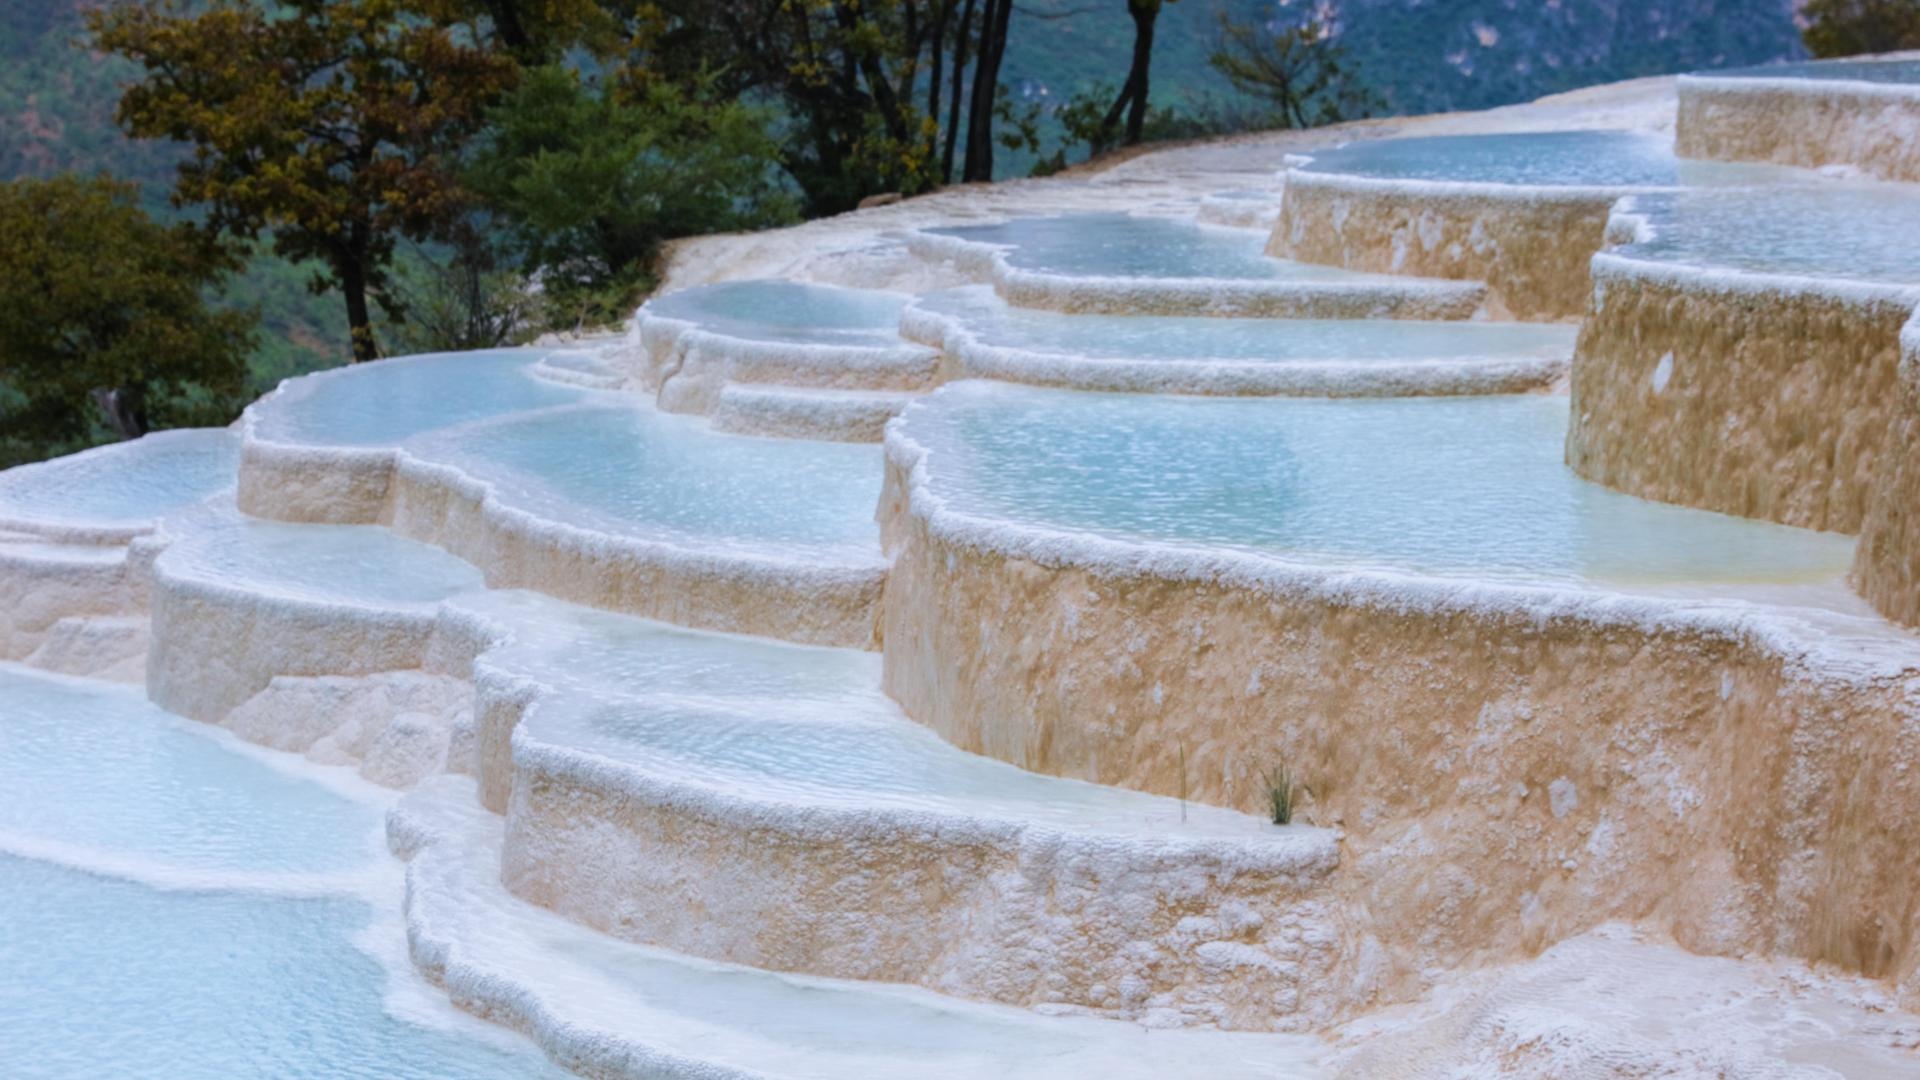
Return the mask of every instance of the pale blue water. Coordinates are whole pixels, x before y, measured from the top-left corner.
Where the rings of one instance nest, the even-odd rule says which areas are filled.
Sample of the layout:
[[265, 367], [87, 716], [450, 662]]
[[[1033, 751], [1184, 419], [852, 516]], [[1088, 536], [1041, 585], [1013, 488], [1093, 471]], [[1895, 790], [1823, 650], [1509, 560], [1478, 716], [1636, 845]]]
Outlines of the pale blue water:
[[902, 294], [835, 287], [779, 280], [750, 280], [699, 286], [657, 296], [648, 301], [647, 311], [660, 316], [687, 321], [730, 336], [761, 340], [874, 345], [899, 343], [896, 332], [900, 310], [907, 298]]
[[179, 1080], [277, 1080], [281, 1078], [412, 1080], [562, 1076], [529, 1048], [520, 1053], [395, 1019], [382, 1011], [383, 970], [349, 941], [371, 916], [367, 904], [346, 898], [293, 899], [243, 893], [166, 892], [30, 860], [0, 856], [0, 1069], [12, 1080], [150, 1076]]
[[1368, 277], [1339, 269], [1274, 259], [1264, 255], [1265, 237], [1251, 231], [1208, 228], [1181, 221], [1108, 213], [1013, 219], [1001, 224], [935, 228], [924, 231], [984, 243], [1013, 246], [1007, 261], [1016, 268], [1066, 275], [1142, 278], [1271, 280], [1276, 279], [1345, 280]]
[[131, 526], [146, 522], [233, 485], [240, 453], [238, 436], [221, 428], [160, 432], [132, 442], [121, 443], [0, 473], [0, 518]]
[[931, 447], [934, 488], [953, 508], [970, 514], [1116, 538], [1178, 542], [1287, 555], [1339, 564], [1399, 568], [1479, 579], [1562, 582], [1655, 583], [1807, 582], [1835, 578], [1849, 567], [1851, 539], [1636, 499], [1578, 479], [1562, 463], [1568, 402], [1551, 396], [1350, 400], [1280, 399], [1197, 399], [1091, 394], [961, 382], [908, 409], [907, 435]]
[[1908, 84], [1920, 84], [1920, 60], [1874, 60], [1846, 61], [1830, 60], [1756, 66], [1695, 73], [1701, 77], [1735, 77], [1792, 78], [1828, 81], [1837, 80]]
[[161, 557], [166, 571], [209, 582], [240, 582], [250, 587], [267, 587], [280, 594], [319, 601], [366, 601], [384, 605], [433, 603], [462, 591], [484, 587], [484, 578], [476, 568], [438, 548], [399, 537], [383, 527], [293, 524], [242, 519], [204, 524], [169, 547]]
[[628, 535], [672, 538], [716, 547], [753, 548], [798, 557], [834, 552], [868, 558], [877, 554], [877, 527], [872, 519], [883, 473], [879, 446], [756, 438], [716, 433], [698, 418], [662, 413], [647, 407], [607, 406], [563, 410], [435, 435], [413, 448], [428, 460], [445, 460], [492, 484], [505, 502], [548, 519]]
[[1359, 141], [1339, 148], [1315, 151], [1301, 171], [1388, 179], [1496, 183], [1536, 186], [1658, 187], [1685, 184], [1755, 183], [1805, 178], [1805, 174], [1778, 166], [1686, 161], [1675, 157], [1670, 137], [1619, 131], [1566, 131], [1554, 132], [1422, 137]]
[[290, 872], [334, 871], [366, 864], [378, 851], [380, 812], [274, 770], [224, 746], [194, 726], [149, 704], [139, 688], [62, 679], [0, 664], [0, 834], [97, 852], [111, 852], [186, 873], [239, 871]]
[[498, 349], [402, 358], [357, 366], [345, 372], [295, 381], [286, 391], [255, 406], [257, 432], [268, 440], [323, 445], [389, 445], [422, 431], [503, 414], [580, 401], [587, 392], [538, 378], [529, 367], [550, 349]]
[[1675, 192], [1633, 196], [1632, 209], [1647, 219], [1653, 239], [1620, 249], [1625, 255], [1662, 262], [1857, 280], [1920, 284], [1920, 192], [1913, 185], [1838, 183], [1805, 188]]
[[1390, 361], [1438, 359], [1525, 357], [1564, 358], [1570, 356], [1578, 327], [1540, 324], [1455, 321], [1334, 320], [1183, 317], [1064, 314], [1009, 305], [986, 287], [971, 287], [932, 294], [917, 301], [924, 308], [959, 318], [966, 329], [986, 345], [1101, 358], [1202, 359], [1273, 362], [1367, 360]]
[[218, 740], [212, 731], [157, 711], [133, 688], [63, 679], [0, 664], [0, 1024], [0, 1074], [12, 1079], [151, 1076], [180, 1080], [305, 1077], [497, 1078], [557, 1075], [532, 1049], [503, 1048], [393, 1018], [381, 1010], [388, 975], [350, 940], [374, 915], [353, 882], [387, 856], [379, 849], [382, 806], [351, 800]]
[[879, 655], [855, 650], [804, 647], [749, 637], [691, 631], [631, 617], [585, 611], [530, 595], [491, 594], [468, 601], [517, 625], [514, 643], [485, 657], [481, 664], [566, 692], [545, 698], [521, 723], [530, 737], [643, 767], [682, 782], [707, 784], [733, 793], [862, 811], [880, 807], [1002, 817], [1087, 830], [1155, 828], [1195, 834], [1271, 835], [1265, 819], [1194, 807], [1183, 817], [1178, 801], [1043, 775], [960, 750], [905, 716], [881, 690]]

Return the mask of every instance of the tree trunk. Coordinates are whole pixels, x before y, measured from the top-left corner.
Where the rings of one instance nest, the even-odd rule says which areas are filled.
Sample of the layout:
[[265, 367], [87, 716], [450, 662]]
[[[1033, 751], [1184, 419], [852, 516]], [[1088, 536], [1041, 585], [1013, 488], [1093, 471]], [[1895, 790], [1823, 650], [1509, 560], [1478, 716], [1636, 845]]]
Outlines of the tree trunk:
[[1135, 26], [1135, 38], [1129, 80], [1132, 90], [1131, 106], [1128, 115], [1125, 145], [1137, 145], [1143, 137], [1144, 123], [1149, 97], [1149, 75], [1156, 22], [1161, 0], [1130, 0], [1129, 11]]
[[988, 0], [983, 16], [981, 42], [975, 67], [968, 127], [967, 150], [963, 180], [985, 182], [992, 180], [994, 151], [992, 133], [998, 76], [1012, 9], [1012, 0]]
[[972, 24], [976, 0], [965, 0], [960, 21], [956, 31], [954, 64], [941, 174], [943, 183], [952, 183], [957, 138], [960, 125], [963, 81], [969, 57], [967, 47], [968, 37]]
[[[928, 159], [930, 163], [935, 160], [939, 147], [939, 136], [938, 129], [944, 68], [946, 26], [952, 12], [953, 0], [940, 0], [935, 13], [930, 35], [930, 46], [927, 117], [935, 125], [928, 147]], [[946, 183], [946, 173], [939, 176], [939, 182]]]
[[91, 397], [108, 424], [122, 440], [138, 439], [148, 432], [149, 426], [145, 408], [145, 394], [137, 387], [92, 390]]
[[379, 351], [372, 329], [368, 300], [368, 283], [361, 258], [354, 254], [344, 254], [337, 260], [335, 269], [346, 304], [352, 344], [353, 359], [355, 363], [378, 359]]

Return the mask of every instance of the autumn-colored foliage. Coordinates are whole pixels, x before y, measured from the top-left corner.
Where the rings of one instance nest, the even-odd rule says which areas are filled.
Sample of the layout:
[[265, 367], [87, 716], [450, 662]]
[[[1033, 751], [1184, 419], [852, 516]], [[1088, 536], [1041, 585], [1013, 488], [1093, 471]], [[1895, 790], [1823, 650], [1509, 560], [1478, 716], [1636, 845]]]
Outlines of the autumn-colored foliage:
[[172, 195], [178, 204], [202, 209], [208, 226], [237, 238], [269, 234], [279, 254], [317, 264], [316, 289], [339, 289], [345, 300], [356, 360], [378, 356], [368, 301], [392, 303], [384, 289], [398, 239], [428, 240], [446, 229], [466, 208], [454, 161], [464, 140], [479, 127], [486, 107], [511, 85], [519, 68], [509, 55], [486, 47], [471, 27], [425, 17], [398, 0], [292, 0], [272, 6], [235, 0], [144, 0], [92, 12], [89, 22], [99, 46], [141, 63], [146, 76], [127, 90], [118, 110], [121, 123], [136, 136], [179, 140], [191, 148]]
[[199, 227], [156, 223], [137, 205], [131, 184], [66, 176], [45, 180], [17, 180], [0, 186], [0, 358], [0, 462], [37, 458], [50, 449], [75, 449], [104, 439], [138, 437], [154, 427], [226, 423], [238, 409], [254, 322], [249, 313], [214, 310], [206, 298], [238, 262]]

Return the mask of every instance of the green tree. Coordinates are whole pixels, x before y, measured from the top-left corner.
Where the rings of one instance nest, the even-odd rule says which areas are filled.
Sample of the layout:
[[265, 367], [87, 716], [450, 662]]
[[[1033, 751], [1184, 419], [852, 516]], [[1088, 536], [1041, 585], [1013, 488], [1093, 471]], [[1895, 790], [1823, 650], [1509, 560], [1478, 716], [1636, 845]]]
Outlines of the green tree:
[[369, 299], [397, 318], [403, 314], [386, 289], [396, 241], [440, 236], [464, 211], [453, 160], [460, 146], [479, 126], [485, 107], [510, 85], [518, 68], [509, 55], [485, 46], [474, 29], [427, 17], [396, 0], [139, 0], [89, 13], [89, 24], [100, 46], [142, 64], [145, 76], [122, 96], [118, 119], [135, 137], [172, 139], [191, 145], [172, 194], [177, 205], [202, 207], [209, 227], [248, 240], [268, 232], [278, 253], [294, 261], [318, 263], [314, 291], [338, 290], [344, 297], [356, 361], [377, 357]]
[[1208, 62], [1240, 92], [1268, 103], [1280, 128], [1304, 128], [1364, 117], [1380, 104], [1376, 96], [1354, 77], [1346, 65], [1344, 52], [1326, 25], [1312, 18], [1297, 24], [1277, 28], [1235, 23], [1222, 12], [1219, 17], [1220, 39]]
[[158, 225], [137, 205], [135, 188], [128, 183], [65, 176], [44, 180], [17, 180], [0, 186], [0, 326], [0, 455], [14, 461], [70, 450], [111, 438], [136, 438], [157, 427], [225, 423], [235, 414], [244, 388], [254, 320], [252, 313], [213, 309], [207, 298], [238, 264], [232, 253], [193, 225]]
[[1809, 49], [1817, 57], [1828, 58], [1920, 48], [1920, 0], [1807, 0], [1800, 13], [1804, 21], [1803, 38]]
[[767, 111], [723, 98], [704, 79], [685, 84], [650, 79], [632, 90], [591, 86], [575, 70], [554, 66], [530, 70], [521, 85], [490, 113], [491, 127], [474, 151], [465, 179], [509, 233], [523, 258], [523, 266], [561, 306], [572, 305], [575, 318], [625, 315], [625, 304], [641, 289], [663, 241], [692, 234], [761, 227], [793, 220], [793, 202], [779, 181], [779, 150]]

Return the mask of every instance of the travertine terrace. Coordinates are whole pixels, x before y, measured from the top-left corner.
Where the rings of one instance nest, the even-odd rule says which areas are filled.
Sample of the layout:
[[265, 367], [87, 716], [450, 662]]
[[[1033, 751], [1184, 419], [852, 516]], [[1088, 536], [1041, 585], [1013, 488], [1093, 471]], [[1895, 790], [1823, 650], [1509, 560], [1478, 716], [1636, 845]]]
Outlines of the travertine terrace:
[[[37, 890], [91, 896], [51, 859], [161, 895], [245, 894], [266, 934], [285, 903], [353, 901], [377, 913], [356, 933], [337, 918], [303, 948], [371, 955], [385, 975], [310, 962], [291, 975], [317, 1017], [385, 998], [384, 1024], [446, 1004], [519, 1033], [504, 1050], [379, 1036], [475, 1077], [566, 1070], [593, 1077], [970, 1077], [1920, 1076], [1920, 553], [1918, 191], [1815, 165], [1903, 179], [1915, 137], [1885, 115], [1815, 153], [1755, 149], [1745, 77], [1604, 87], [1519, 108], [1176, 147], [1050, 179], [952, 190], [775, 232], [686, 242], [626, 332], [584, 344], [404, 358], [288, 381], [226, 431], [171, 433], [0, 474], [0, 781], [55, 807], [154, 787], [158, 759], [210, 792], [260, 789], [257, 812], [156, 797], [138, 828], [116, 813], [38, 815], [0, 799], [0, 856]], [[1784, 68], [1763, 80], [1834, 108], [1877, 98]], [[168, 995], [197, 955], [129, 966], [135, 984]], [[75, 905], [137, 926], [142, 892]], [[359, 850], [382, 812], [384, 852]]]

